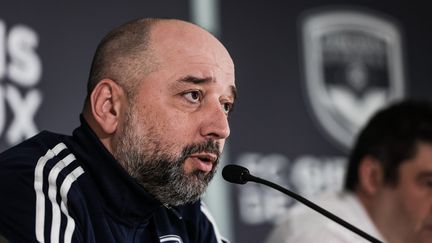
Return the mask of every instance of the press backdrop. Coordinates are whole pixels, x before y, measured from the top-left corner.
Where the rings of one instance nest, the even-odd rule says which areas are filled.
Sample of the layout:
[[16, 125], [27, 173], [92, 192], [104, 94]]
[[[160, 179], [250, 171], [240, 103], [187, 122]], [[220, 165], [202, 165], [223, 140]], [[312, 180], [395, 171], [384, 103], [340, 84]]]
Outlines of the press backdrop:
[[[310, 198], [323, 191], [340, 189], [347, 155], [353, 139], [358, 130], [375, 110], [393, 101], [407, 97], [419, 97], [429, 99], [431, 90], [432, 19], [429, 8], [419, 2], [390, 0], [370, 1], [351, 0], [337, 1], [312, 0], [296, 1], [207, 0], [147, 1], [75, 1], [71, 2], [17, 0], [0, 2], [0, 152], [42, 130], [69, 133], [80, 123], [78, 119], [85, 95], [86, 82], [92, 57], [97, 44], [106, 32], [114, 27], [131, 19], [144, 16], [179, 18], [200, 24], [219, 37], [229, 50], [236, 65], [236, 81], [240, 96], [230, 120], [232, 132], [222, 162], [241, 164], [248, 167], [252, 173], [280, 184]], [[292, 199], [271, 190], [252, 184], [242, 186], [232, 185], [222, 181], [219, 174], [206, 195], [206, 200], [221, 228], [222, 233], [233, 242], [262, 242], [287, 209], [295, 203]]]

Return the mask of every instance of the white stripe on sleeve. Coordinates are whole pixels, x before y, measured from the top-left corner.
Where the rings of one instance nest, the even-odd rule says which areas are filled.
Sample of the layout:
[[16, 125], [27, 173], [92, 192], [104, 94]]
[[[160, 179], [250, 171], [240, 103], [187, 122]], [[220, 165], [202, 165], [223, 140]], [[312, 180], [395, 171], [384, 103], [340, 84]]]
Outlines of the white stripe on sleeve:
[[51, 232], [51, 236], [50, 243], [58, 243], [59, 241], [60, 230], [61, 222], [61, 217], [60, 208], [58, 204], [56, 199], [57, 195], [57, 186], [56, 182], [59, 174], [61, 170], [62, 170], [72, 162], [75, 160], [75, 156], [73, 154], [69, 154], [63, 159], [58, 162], [51, 170], [48, 177], [49, 188], [48, 191], [48, 196], [51, 202], [52, 206], [52, 215]]
[[67, 195], [71, 187], [72, 183], [76, 181], [78, 177], [84, 173], [84, 171], [81, 166], [79, 166], [70, 173], [65, 179], [62, 184], [60, 188], [61, 202], [61, 208], [62, 212], [66, 215], [67, 219], [67, 224], [64, 236], [64, 243], [71, 243], [72, 235], [74, 231], [75, 227], [75, 223], [72, 217], [70, 217], [67, 208]]
[[45, 211], [45, 196], [43, 192], [43, 170], [48, 160], [52, 159], [55, 155], [59, 154], [62, 150], [66, 149], [66, 145], [63, 143], [58, 143], [53, 149], [49, 149], [44, 156], [40, 157], [36, 165], [35, 170], [34, 187], [36, 195], [36, 208], [35, 229], [36, 237], [39, 242], [43, 243], [44, 241]]

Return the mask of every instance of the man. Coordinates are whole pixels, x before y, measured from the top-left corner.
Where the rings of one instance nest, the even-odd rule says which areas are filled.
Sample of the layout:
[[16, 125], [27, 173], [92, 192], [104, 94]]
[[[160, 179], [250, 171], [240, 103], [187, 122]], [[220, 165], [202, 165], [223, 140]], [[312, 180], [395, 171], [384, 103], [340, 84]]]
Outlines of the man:
[[[360, 133], [350, 155], [345, 184], [346, 192], [336, 195], [327, 195], [317, 201], [318, 204], [378, 239], [390, 243], [432, 243], [432, 105], [423, 101], [402, 101], [378, 112], [368, 123]], [[286, 221], [279, 225], [267, 241], [272, 243], [311, 242], [354, 243], [359, 242], [369, 242], [364, 239], [303, 205], [297, 205], [288, 213]]]
[[43, 132], [0, 155], [0, 234], [12, 242], [203, 242], [207, 243], [223, 241], [199, 199], [214, 174], [225, 140], [229, 135], [228, 114], [232, 109], [236, 95], [233, 61], [227, 51], [219, 41], [206, 31], [193, 24], [178, 20], [148, 19], [139, 19], [116, 28], [107, 35], [99, 45], [93, 61], [88, 84], [88, 92], [81, 118], [81, 126], [75, 130], [72, 136]]

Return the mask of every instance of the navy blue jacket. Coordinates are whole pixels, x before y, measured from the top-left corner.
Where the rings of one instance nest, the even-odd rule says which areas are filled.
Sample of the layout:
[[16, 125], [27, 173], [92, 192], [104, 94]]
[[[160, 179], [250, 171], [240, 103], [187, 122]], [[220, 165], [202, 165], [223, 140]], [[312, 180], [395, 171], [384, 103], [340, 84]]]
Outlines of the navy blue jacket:
[[126, 172], [100, 142], [83, 119], [81, 126], [74, 131], [72, 136], [61, 135], [45, 131], [0, 154], [0, 234], [11, 242], [95, 242], [100, 243], [121, 242], [212, 243], [219, 243], [223, 242], [204, 205], [200, 202], [178, 207], [167, 208], [151, 196], [133, 179]]

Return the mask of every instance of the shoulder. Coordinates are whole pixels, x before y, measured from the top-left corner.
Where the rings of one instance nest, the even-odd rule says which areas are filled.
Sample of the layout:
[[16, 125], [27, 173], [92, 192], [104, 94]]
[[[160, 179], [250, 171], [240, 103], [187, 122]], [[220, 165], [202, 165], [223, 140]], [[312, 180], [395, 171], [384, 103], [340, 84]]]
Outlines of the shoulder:
[[32, 180], [33, 178], [35, 168], [41, 158], [52, 156], [49, 154], [54, 148], [57, 149], [61, 146], [55, 147], [62, 142], [66, 136], [45, 131], [44, 131], [26, 140], [21, 143], [6, 150], [0, 154], [0, 182], [14, 181], [19, 180]]
[[0, 166], [5, 167], [9, 166], [11, 162], [12, 163], [16, 164], [18, 160], [21, 164], [28, 162], [34, 162], [38, 158], [42, 156], [49, 150], [55, 147], [59, 143], [65, 140], [67, 136], [54, 133], [46, 131], [40, 133], [6, 150], [0, 154]]
[[[72, 184], [83, 172], [75, 158], [66, 145], [68, 136], [47, 132], [41, 132], [41, 133], [7, 150], [0, 154], [0, 194], [9, 196], [0, 199], [0, 226], [8, 230], [8, 232], [0, 232], [6, 235], [34, 237], [35, 233], [38, 240], [42, 238], [49, 228], [57, 229], [58, 223], [68, 209], [62, 205], [67, 205], [67, 196]], [[16, 241], [34, 241], [37, 239], [16, 239]]]
[[[355, 234], [324, 216], [306, 206], [301, 204], [298, 204], [291, 208], [283, 221], [279, 224], [275, 226], [266, 243], [271, 243], [282, 242], [286, 243], [301, 242], [305, 243], [321, 241], [321, 242], [348, 243], [362, 242]], [[334, 214], [343, 219], [352, 219], [352, 206], [351, 201], [353, 200], [351, 196], [340, 194], [327, 194], [329, 195], [324, 195], [314, 201], [315, 203]]]
[[66, 145], [66, 141], [68, 141], [69, 136], [44, 131], [1, 153], [0, 154], [0, 182], [15, 182], [13, 185], [18, 188], [20, 185], [33, 188], [37, 186], [38, 181], [42, 182], [42, 178], [47, 178], [54, 173], [53, 169], [61, 169], [75, 160], [75, 158]]

